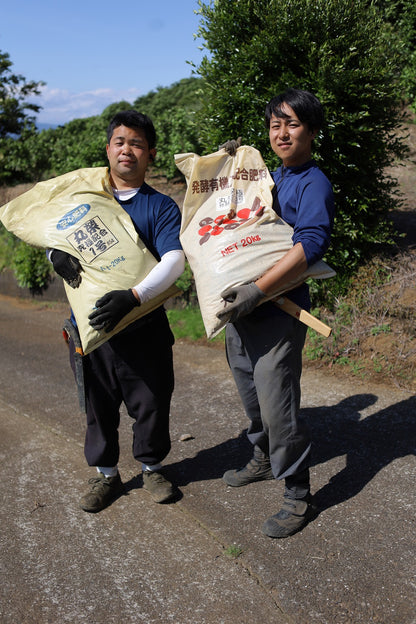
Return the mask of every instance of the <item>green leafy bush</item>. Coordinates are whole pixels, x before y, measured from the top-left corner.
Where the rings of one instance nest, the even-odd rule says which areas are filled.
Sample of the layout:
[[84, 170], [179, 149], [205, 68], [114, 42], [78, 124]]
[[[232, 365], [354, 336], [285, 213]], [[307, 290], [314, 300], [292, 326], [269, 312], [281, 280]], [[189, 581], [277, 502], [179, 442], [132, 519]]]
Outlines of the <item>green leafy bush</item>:
[[11, 267], [13, 260], [14, 252], [19, 243], [19, 241], [14, 235], [7, 231], [0, 222], [0, 273], [5, 269]]
[[373, 0], [375, 6], [379, 8], [383, 16], [392, 26], [393, 30], [397, 33], [403, 45], [404, 66], [400, 78], [401, 90], [415, 112], [416, 112], [416, 3], [412, 0]]
[[21, 241], [20, 240], [15, 249], [13, 257], [12, 266], [18, 285], [23, 288], [29, 288], [32, 294], [41, 293], [47, 286], [50, 280], [51, 274], [51, 265], [46, 256], [45, 250], [33, 247]]
[[386, 175], [385, 167], [405, 154], [405, 147], [397, 132], [402, 121], [400, 76], [405, 64], [405, 45], [377, 7], [363, 0], [241, 0], [237, 3], [226, 0], [218, 0], [209, 3], [199, 2], [200, 26], [198, 34], [203, 40], [208, 53], [196, 70], [203, 79], [204, 95], [198, 117], [204, 149], [209, 152], [228, 139], [243, 136], [243, 142], [259, 148], [269, 168], [276, 168], [275, 156], [271, 152], [267, 132], [264, 127], [264, 108], [270, 98], [290, 86], [312, 91], [319, 97], [326, 111], [326, 124], [315, 142], [316, 160], [334, 185], [337, 214], [333, 241], [327, 260], [339, 273], [338, 280], [331, 280], [331, 287], [342, 290], [348, 282], [348, 277], [377, 248], [391, 243], [393, 231], [388, 216], [391, 209], [397, 205], [396, 182]]

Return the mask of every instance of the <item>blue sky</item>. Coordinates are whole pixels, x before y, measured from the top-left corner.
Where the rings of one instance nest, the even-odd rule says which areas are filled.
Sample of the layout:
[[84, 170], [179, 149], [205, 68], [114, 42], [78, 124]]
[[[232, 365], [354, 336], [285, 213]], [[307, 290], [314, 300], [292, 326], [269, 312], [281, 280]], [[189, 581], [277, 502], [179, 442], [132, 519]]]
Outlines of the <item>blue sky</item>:
[[43, 81], [47, 84], [42, 90], [42, 96], [33, 100], [44, 108], [37, 116], [38, 123], [62, 124], [76, 118], [100, 114], [107, 105], [122, 100], [131, 102], [159, 86], [168, 86], [181, 79], [191, 76], [192, 69], [187, 61], [198, 65], [202, 59], [201, 40], [194, 38], [201, 18], [193, 12], [198, 9], [197, 0], [136, 0], [127, 3], [105, 0], [37, 0], [9, 0], [2, 8], [0, 24], [0, 51], [9, 53], [13, 72], [22, 75], [28, 80]]

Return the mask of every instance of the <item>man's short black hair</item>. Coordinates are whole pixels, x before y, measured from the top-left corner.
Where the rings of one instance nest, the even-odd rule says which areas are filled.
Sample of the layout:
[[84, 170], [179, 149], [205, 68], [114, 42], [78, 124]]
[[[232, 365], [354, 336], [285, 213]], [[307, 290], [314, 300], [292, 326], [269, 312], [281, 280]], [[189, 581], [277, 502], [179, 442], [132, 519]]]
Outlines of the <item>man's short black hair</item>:
[[324, 115], [322, 106], [317, 97], [310, 92], [298, 89], [290, 88], [284, 92], [272, 98], [266, 107], [265, 114], [265, 125], [268, 130], [270, 127], [270, 121], [273, 114], [278, 118], [287, 118], [287, 115], [281, 110], [284, 103], [291, 107], [301, 122], [307, 124], [309, 130], [316, 131], [320, 129], [324, 122]]
[[140, 129], [144, 131], [146, 139], [147, 140], [149, 149], [153, 149], [156, 145], [156, 132], [152, 120], [146, 115], [132, 109], [131, 110], [121, 111], [116, 114], [109, 123], [107, 130], [107, 141], [109, 145], [115, 128], [122, 126], [122, 125], [131, 129]]

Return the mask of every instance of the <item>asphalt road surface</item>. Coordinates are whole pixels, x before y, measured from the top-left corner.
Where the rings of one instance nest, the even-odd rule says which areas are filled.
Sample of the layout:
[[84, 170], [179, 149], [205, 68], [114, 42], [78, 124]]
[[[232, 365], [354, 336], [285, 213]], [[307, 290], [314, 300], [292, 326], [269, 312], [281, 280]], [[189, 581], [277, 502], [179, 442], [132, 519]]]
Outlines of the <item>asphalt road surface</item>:
[[416, 397], [393, 387], [369, 387], [355, 379], [340, 380], [322, 371], [304, 371], [302, 413], [311, 428], [314, 444], [312, 483], [321, 512], [301, 533], [284, 540], [272, 540], [262, 535], [260, 528], [264, 520], [279, 509], [283, 484], [270, 481], [235, 489], [226, 487], [220, 478], [225, 470], [245, 464], [250, 452], [244, 433], [247, 424], [221, 349], [175, 344], [176, 387], [171, 412], [172, 450], [165, 463], [168, 474], [179, 486], [183, 498], [171, 505], [156, 505], [141, 487], [141, 469], [131, 456], [131, 422], [122, 410], [120, 469], [127, 493], [99, 514], [86, 514], [77, 505], [92, 472], [83, 459], [84, 420], [77, 407], [77, 394], [60, 329], [68, 307], [61, 303], [50, 306], [0, 295], [0, 459], [1, 463], [0, 624], [60, 624], [64, 623], [115, 624], [143, 623], [150, 624], [416, 624], [416, 487]]

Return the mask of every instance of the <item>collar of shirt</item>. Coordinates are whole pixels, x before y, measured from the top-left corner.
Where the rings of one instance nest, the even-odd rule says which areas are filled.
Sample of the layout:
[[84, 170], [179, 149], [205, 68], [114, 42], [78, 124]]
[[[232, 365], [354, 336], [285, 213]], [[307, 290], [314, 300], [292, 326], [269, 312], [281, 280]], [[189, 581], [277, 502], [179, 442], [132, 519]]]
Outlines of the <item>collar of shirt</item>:
[[140, 187], [136, 188], [128, 189], [124, 190], [120, 190], [113, 188], [113, 193], [116, 198], [121, 201], [125, 201], [129, 199], [130, 199], [136, 195], [140, 188]]

